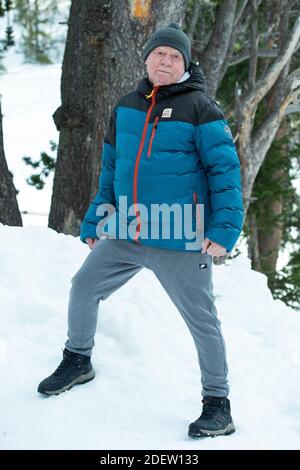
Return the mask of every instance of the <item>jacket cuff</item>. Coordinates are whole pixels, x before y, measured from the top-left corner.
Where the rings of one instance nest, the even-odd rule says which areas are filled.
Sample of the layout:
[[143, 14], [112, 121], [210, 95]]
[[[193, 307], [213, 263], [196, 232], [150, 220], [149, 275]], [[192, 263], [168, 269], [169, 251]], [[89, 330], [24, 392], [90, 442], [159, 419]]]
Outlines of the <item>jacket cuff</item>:
[[228, 252], [232, 251], [238, 239], [241, 232], [237, 229], [232, 228], [212, 227], [210, 227], [205, 234], [205, 238], [206, 237], [224, 247], [225, 247]]
[[81, 224], [80, 233], [80, 240], [84, 243], [86, 244], [86, 238], [90, 237], [95, 239], [96, 238], [98, 239], [96, 232], [96, 227], [98, 227], [94, 224], [83, 220]]

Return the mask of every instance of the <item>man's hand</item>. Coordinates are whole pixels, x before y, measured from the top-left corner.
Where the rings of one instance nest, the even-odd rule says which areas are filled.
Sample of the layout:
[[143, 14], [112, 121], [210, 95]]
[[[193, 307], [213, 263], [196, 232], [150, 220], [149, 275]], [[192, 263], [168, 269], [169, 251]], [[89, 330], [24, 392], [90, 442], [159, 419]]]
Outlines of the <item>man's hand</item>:
[[205, 253], [206, 252], [210, 255], [220, 257], [220, 256], [224, 256], [226, 252], [226, 248], [214, 242], [207, 238], [206, 237], [203, 243], [201, 253]]
[[98, 241], [98, 239], [96, 238], [92, 238], [88, 237], [87, 239], [86, 237], [86, 241], [90, 249], [91, 250], [92, 250]]

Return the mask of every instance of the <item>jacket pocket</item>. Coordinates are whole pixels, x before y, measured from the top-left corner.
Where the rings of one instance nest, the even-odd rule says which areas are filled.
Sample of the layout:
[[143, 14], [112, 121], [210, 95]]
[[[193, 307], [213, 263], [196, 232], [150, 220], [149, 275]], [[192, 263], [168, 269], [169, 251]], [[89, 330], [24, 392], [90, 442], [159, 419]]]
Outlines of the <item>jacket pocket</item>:
[[159, 117], [157, 116], [154, 121], [154, 122], [151, 135], [148, 149], [147, 156], [149, 158], [151, 154], [152, 146], [156, 131], [158, 124]]

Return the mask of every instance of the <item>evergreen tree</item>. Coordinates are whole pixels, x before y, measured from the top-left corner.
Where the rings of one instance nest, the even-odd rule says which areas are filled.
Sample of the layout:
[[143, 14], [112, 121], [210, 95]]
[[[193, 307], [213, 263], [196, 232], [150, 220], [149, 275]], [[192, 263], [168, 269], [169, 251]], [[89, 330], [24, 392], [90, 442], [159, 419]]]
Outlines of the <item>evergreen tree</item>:
[[15, 16], [15, 22], [21, 26], [21, 48], [27, 62], [37, 62], [46, 64], [52, 62], [51, 57], [51, 51], [57, 43], [57, 39], [55, 33], [53, 36], [53, 27], [57, 21], [58, 7], [57, 0], [15, 0], [16, 15]]
[[[41, 152], [39, 160], [33, 161], [31, 157], [27, 156], [23, 157], [23, 161], [34, 169], [40, 171], [32, 175], [27, 179], [27, 183], [32, 186], [39, 190], [43, 189], [45, 184], [45, 180], [55, 168], [55, 164], [56, 158], [51, 156], [45, 152]], [[57, 144], [53, 141], [50, 141], [50, 148], [52, 152], [56, 152], [57, 148]]]
[[8, 49], [10, 47], [14, 45], [15, 44], [13, 34], [13, 29], [11, 25], [11, 21], [10, 14], [12, 8], [12, 4], [11, 0], [0, 0], [0, 19], [2, 16], [2, 18], [6, 16], [7, 20], [7, 24], [5, 33], [5, 37], [0, 37], [0, 71], [5, 69], [1, 63], [2, 58], [3, 60], [4, 54]]

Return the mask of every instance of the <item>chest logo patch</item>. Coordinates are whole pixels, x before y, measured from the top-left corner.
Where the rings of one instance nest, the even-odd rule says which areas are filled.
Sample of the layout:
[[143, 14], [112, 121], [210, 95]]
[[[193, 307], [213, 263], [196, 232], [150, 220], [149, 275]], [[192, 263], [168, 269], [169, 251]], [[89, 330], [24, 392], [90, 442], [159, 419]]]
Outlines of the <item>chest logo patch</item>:
[[170, 118], [172, 113], [172, 108], [166, 108], [163, 110], [162, 117], [163, 118]]

